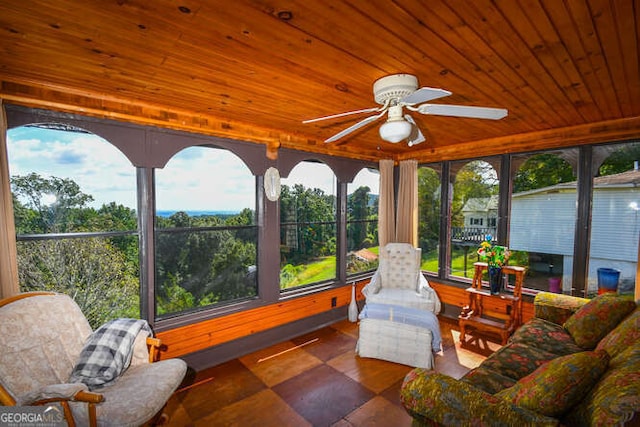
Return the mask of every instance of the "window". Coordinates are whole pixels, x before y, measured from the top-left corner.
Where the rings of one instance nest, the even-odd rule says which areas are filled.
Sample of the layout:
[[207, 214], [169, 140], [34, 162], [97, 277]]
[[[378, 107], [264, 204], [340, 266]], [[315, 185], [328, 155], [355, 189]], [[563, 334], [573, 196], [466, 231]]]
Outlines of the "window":
[[351, 275], [374, 270], [378, 267], [378, 224], [379, 172], [367, 169], [363, 169], [347, 187], [347, 275]]
[[285, 290], [336, 279], [336, 238], [337, 234], [336, 211], [336, 178], [328, 166], [318, 162], [303, 161], [296, 166], [286, 178], [282, 179], [282, 190], [280, 198], [281, 250], [280, 277], [280, 289]]
[[[485, 227], [480, 217], [497, 216], [499, 182], [496, 171], [492, 165], [483, 160], [475, 160], [470, 162], [453, 162], [452, 170], [455, 174], [451, 207], [450, 275], [456, 277], [472, 278], [474, 272], [473, 263], [478, 261], [477, 248], [487, 235], [491, 235], [494, 241], [497, 237], [497, 229], [493, 227]], [[464, 225], [470, 222], [465, 219], [470, 217], [478, 218], [470, 228]]]
[[72, 296], [94, 328], [116, 317], [139, 317], [139, 267], [136, 204], [136, 173], [130, 162], [112, 145], [100, 137], [80, 129], [65, 125], [48, 123], [10, 129], [7, 134], [7, 141], [16, 227], [20, 291], [56, 291]]
[[163, 169], [156, 170], [156, 256], [155, 260], [156, 282], [156, 308], [159, 319], [178, 313], [255, 297], [257, 296], [257, 228], [255, 224], [255, 178], [241, 160], [227, 150], [197, 146], [184, 149], [172, 158]]
[[[613, 269], [618, 278], [618, 290], [622, 292], [634, 292], [638, 254], [638, 237], [640, 233], [640, 192], [637, 187], [640, 182], [640, 171], [638, 165], [640, 158], [640, 142], [594, 147], [594, 158], [603, 159], [593, 180], [590, 247], [588, 273], [588, 285], [587, 294], [596, 294], [599, 288], [598, 269]], [[608, 283], [599, 283], [605, 288], [611, 288]]]
[[418, 231], [419, 245], [422, 250], [422, 269], [429, 272], [437, 273], [439, 264], [439, 244], [440, 228], [441, 206], [441, 182], [440, 173], [433, 168], [426, 166], [422, 166], [418, 168], [418, 198], [419, 212]]
[[515, 174], [511, 202], [511, 211], [509, 247], [513, 251], [510, 264], [528, 267], [525, 285], [529, 289], [548, 290], [562, 283], [564, 289], [570, 292], [572, 281], [577, 192], [576, 165], [569, 163], [568, 159], [574, 162], [578, 157], [577, 148], [525, 156], [514, 156], [512, 162]]

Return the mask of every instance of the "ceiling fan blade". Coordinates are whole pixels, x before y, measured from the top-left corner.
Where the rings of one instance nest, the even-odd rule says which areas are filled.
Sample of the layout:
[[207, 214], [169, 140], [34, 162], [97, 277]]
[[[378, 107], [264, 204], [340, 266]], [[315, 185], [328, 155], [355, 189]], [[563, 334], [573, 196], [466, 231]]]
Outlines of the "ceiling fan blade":
[[337, 118], [346, 116], [351, 115], [366, 113], [380, 111], [380, 107], [374, 107], [370, 108], [352, 111], [331, 115], [317, 118], [305, 120], [301, 123], [310, 123]]
[[426, 140], [420, 129], [416, 123], [411, 115], [407, 114], [403, 117], [413, 125], [412, 133], [407, 139], [408, 146], [411, 147], [418, 144], [423, 142]]
[[413, 105], [448, 96], [450, 96], [452, 93], [446, 90], [435, 88], [426, 87], [422, 87], [402, 99], [398, 102], [409, 105]]
[[386, 109], [377, 115], [372, 116], [368, 117], [361, 121], [347, 128], [327, 139], [324, 141], [327, 143], [335, 141], [360, 128], [365, 126], [369, 124], [383, 116], [386, 113]]
[[461, 117], [487, 119], [497, 120], [506, 117], [508, 113], [507, 109], [483, 107], [466, 106], [439, 104], [423, 104], [416, 108], [415, 110], [423, 114]]

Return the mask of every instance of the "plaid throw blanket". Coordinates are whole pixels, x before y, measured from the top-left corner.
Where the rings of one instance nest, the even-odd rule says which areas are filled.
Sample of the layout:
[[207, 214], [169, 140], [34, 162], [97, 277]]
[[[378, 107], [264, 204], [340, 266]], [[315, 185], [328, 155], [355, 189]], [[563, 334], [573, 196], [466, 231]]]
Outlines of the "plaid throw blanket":
[[69, 379], [70, 383], [80, 382], [86, 384], [90, 390], [107, 385], [114, 380], [128, 368], [133, 354], [133, 346], [136, 336], [141, 330], [151, 332], [149, 325], [145, 320], [120, 318], [109, 322], [101, 326], [90, 336], [83, 349]]

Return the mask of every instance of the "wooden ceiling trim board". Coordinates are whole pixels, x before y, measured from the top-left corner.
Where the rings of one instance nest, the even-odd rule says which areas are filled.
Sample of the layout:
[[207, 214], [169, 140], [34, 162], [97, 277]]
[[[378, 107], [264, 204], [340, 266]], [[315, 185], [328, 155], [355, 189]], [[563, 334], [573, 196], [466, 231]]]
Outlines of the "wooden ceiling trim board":
[[619, 102], [615, 93], [611, 89], [613, 86], [613, 79], [600, 44], [596, 28], [592, 18], [591, 12], [587, 4], [582, 2], [567, 2], [566, 5], [574, 23], [578, 29], [582, 43], [585, 49], [590, 66], [590, 68], [598, 81], [607, 100], [606, 109], [604, 114], [606, 119], [621, 116], [622, 112]]
[[484, 30], [493, 32], [501, 41], [495, 45], [496, 50], [505, 49], [501, 54], [512, 59], [512, 66], [542, 99], [545, 105], [537, 108], [546, 108], [555, 114], [555, 120], [549, 124], [553, 127], [569, 125], [575, 117], [575, 110], [572, 105], [567, 106], [567, 98], [557, 85], [544, 66], [540, 63], [539, 59], [531, 50], [527, 42], [520, 34], [517, 27], [518, 24], [511, 15], [515, 15], [525, 20], [520, 4], [512, 1], [492, 2], [485, 0], [480, 3], [474, 2], [469, 4], [469, 15], [473, 14], [479, 20], [478, 27]]
[[[370, 65], [365, 73], [357, 73], [371, 84], [375, 80], [385, 74], [385, 70], [397, 70], [400, 58], [396, 57], [395, 52], [386, 43], [378, 49], [372, 50], [366, 48], [370, 41], [361, 37], [361, 34], [374, 34], [377, 38], [381, 37], [370, 18], [366, 17], [351, 5], [344, 3], [336, 3], [327, 8], [324, 2], [296, 2], [295, 7], [289, 6], [276, 9], [272, 8], [272, 15], [282, 10], [291, 10], [294, 17], [285, 24], [295, 28], [303, 34], [307, 35], [310, 41], [315, 40], [320, 40], [345, 55], [354, 57]], [[345, 19], [345, 15], [349, 17], [349, 25], [345, 26], [334, 25], [335, 23]], [[270, 13], [267, 9], [263, 13]]]
[[[492, 47], [480, 38], [478, 34], [472, 30], [465, 20], [446, 5], [438, 3], [442, 7], [429, 9], [429, 12], [420, 15], [420, 19], [444, 40], [449, 44], [451, 48], [466, 58], [469, 63], [479, 72], [486, 73], [493, 78], [493, 92], [507, 92], [510, 97], [515, 98], [514, 92], [519, 91], [521, 96], [539, 97], [536, 93], [532, 91], [518, 74], [513, 72]], [[524, 108], [510, 108], [510, 115], [518, 115], [523, 125], [528, 124], [531, 129], [535, 129], [541, 124], [548, 124], [553, 115], [549, 114], [546, 119], [539, 116], [547, 114], [547, 109], [535, 109], [528, 103], [524, 103]], [[433, 7], [435, 3], [426, 3], [420, 8]], [[503, 108], [516, 103], [502, 104]], [[527, 93], [523, 95], [522, 90], [523, 88]]]
[[594, 66], [589, 54], [586, 50], [585, 46], [583, 42], [584, 35], [580, 33], [580, 29], [576, 24], [575, 20], [564, 2], [560, 2], [556, 0], [544, 0], [543, 7], [547, 10], [554, 27], [558, 32], [561, 40], [567, 47], [572, 62], [576, 68], [579, 75], [583, 77], [585, 87], [591, 95], [595, 109], [597, 109], [599, 116], [599, 120], [605, 120], [610, 118], [605, 115], [605, 112], [616, 108], [616, 105], [607, 94], [601, 80], [597, 76], [595, 72], [593, 72]]
[[[618, 24], [618, 40], [624, 63], [626, 90], [631, 103], [632, 114], [636, 115], [640, 115], [640, 80], [636, 78], [640, 73], [640, 59], [638, 55], [638, 51], [640, 34], [640, 24], [637, 20], [640, 15], [640, 3], [636, 1], [635, 14], [632, 2], [615, 1], [611, 3], [615, 20]], [[636, 21], [629, 19], [623, 19], [628, 16], [634, 16]], [[636, 37], [632, 36], [636, 33]]]
[[[527, 8], [526, 12], [522, 9], [519, 3], [504, 1], [498, 4], [501, 12], [511, 24], [517, 35], [525, 44], [526, 48], [533, 60], [529, 65], [536, 65], [540, 78], [545, 81], [546, 90], [543, 94], [550, 97], [552, 102], [564, 107], [561, 111], [569, 124], [576, 121], [578, 112], [575, 107], [578, 99], [565, 89], [570, 86], [570, 81], [564, 77], [564, 73], [549, 48], [536, 29], [531, 23], [529, 14], [538, 7], [537, 2], [531, 9]], [[584, 117], [580, 116], [582, 122], [586, 121]]]
[[[308, 36], [296, 28], [253, 8], [237, 8], [234, 2], [227, 2], [216, 6], [212, 13], [201, 15], [202, 25], [215, 29], [217, 34], [224, 38], [229, 36], [238, 41], [238, 45], [233, 47], [241, 53], [247, 53], [246, 57], [258, 62], [275, 63], [274, 58], [279, 59], [278, 64], [285, 66], [293, 63], [289, 58], [296, 57], [298, 66], [316, 70], [318, 61], [326, 65], [327, 70], [349, 69], [354, 70], [369, 64], [356, 57], [344, 54], [322, 40], [308, 41]], [[197, 27], [185, 29], [182, 40], [195, 44], [206, 43], [208, 39], [201, 32], [197, 31]], [[247, 21], [265, 21], [259, 28], [238, 29], [238, 24]], [[363, 84], [364, 80], [356, 72], [345, 75], [348, 84]]]
[[158, 126], [171, 129], [202, 133], [208, 135], [263, 144], [277, 142], [282, 143], [280, 147], [331, 155], [339, 152], [342, 157], [374, 161], [380, 158], [380, 150], [354, 147], [349, 146], [338, 149], [320, 141], [313, 141], [302, 135], [284, 134], [277, 130], [261, 128], [253, 125], [218, 118], [212, 115], [195, 116], [189, 111], [168, 110], [162, 105], [136, 104], [126, 101], [119, 102], [113, 99], [102, 99], [64, 92], [57, 92], [50, 89], [17, 84], [4, 81], [0, 90], [0, 96], [9, 102], [29, 107], [51, 109], [58, 111], [111, 119], [144, 125]]
[[415, 159], [421, 162], [433, 162], [477, 157], [479, 152], [486, 156], [523, 152], [532, 152], [541, 150], [574, 146], [584, 144], [592, 144], [621, 141], [635, 139], [640, 135], [640, 117], [619, 119], [555, 129], [516, 135], [512, 135], [467, 142], [443, 147], [429, 151], [422, 151], [413, 153], [407, 152], [400, 154], [396, 160]]
[[567, 49], [565, 42], [561, 38], [558, 31], [550, 17], [550, 11], [544, 8], [541, 3], [535, 7], [531, 6], [527, 8], [528, 19], [531, 29], [535, 28], [537, 39], [534, 43], [541, 43], [547, 48], [536, 51], [548, 65], [549, 73], [554, 75], [556, 80], [561, 88], [567, 95], [576, 110], [586, 122], [590, 122], [602, 120], [600, 113], [594, 106], [594, 100], [587, 89], [586, 85], [577, 69], [573, 60]]
[[617, 27], [609, 2], [604, 0], [589, 0], [589, 4], [594, 18], [594, 23], [600, 43], [609, 71], [612, 76], [612, 86], [618, 99], [623, 115], [628, 116], [632, 115], [633, 110], [628, 90], [627, 77], [625, 74], [625, 67], [619, 65], [624, 63], [624, 56], [620, 49], [618, 38]]

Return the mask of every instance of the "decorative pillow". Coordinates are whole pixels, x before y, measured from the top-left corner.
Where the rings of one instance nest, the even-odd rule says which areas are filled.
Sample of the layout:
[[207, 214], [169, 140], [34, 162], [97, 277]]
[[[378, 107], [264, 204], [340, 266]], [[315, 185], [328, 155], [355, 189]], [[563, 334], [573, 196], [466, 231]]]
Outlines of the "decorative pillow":
[[568, 319], [564, 326], [578, 346], [584, 349], [591, 349], [595, 348], [599, 341], [607, 335], [612, 330], [630, 313], [636, 308], [636, 304], [632, 299], [614, 294], [603, 294], [596, 297], [582, 307]]
[[535, 371], [518, 381], [514, 386], [498, 392], [495, 396], [513, 403], [518, 406], [535, 411], [547, 416], [558, 417], [575, 405], [586, 395], [607, 369], [609, 358], [608, 353], [604, 351], [590, 351], [577, 353], [557, 358], [543, 365]]
[[599, 342], [595, 350], [606, 350], [612, 358], [623, 352], [633, 344], [640, 341], [640, 309], [638, 309], [625, 319]]

